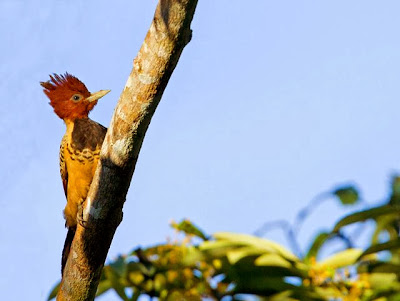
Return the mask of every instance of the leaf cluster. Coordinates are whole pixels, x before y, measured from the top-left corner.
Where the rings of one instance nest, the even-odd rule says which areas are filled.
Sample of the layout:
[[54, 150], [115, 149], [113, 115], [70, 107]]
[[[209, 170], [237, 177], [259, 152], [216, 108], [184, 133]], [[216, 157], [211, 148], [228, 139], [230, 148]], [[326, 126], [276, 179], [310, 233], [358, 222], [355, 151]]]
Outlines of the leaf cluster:
[[[300, 257], [281, 245], [269, 240], [252, 235], [223, 232], [207, 235], [198, 227], [188, 220], [171, 224], [177, 231], [183, 234], [183, 239], [145, 248], [139, 248], [108, 263], [104, 268], [97, 294], [99, 296], [110, 290], [114, 290], [122, 300], [137, 300], [139, 296], [146, 295], [163, 300], [202, 300], [206, 298], [214, 300], [248, 300], [250, 295], [260, 300], [282, 301], [301, 300], [330, 300], [391, 301], [400, 300], [400, 241], [399, 237], [400, 213], [400, 177], [394, 177], [389, 197], [382, 205], [354, 212], [340, 219], [331, 231], [320, 232], [304, 255]], [[330, 244], [335, 237], [345, 237], [346, 226], [359, 225], [367, 227], [366, 221], [373, 221], [374, 227], [369, 246], [365, 249], [349, 247], [333, 253], [329, 258], [319, 259], [320, 250]], [[360, 202], [359, 192], [354, 186], [336, 188], [333, 193], [343, 205], [352, 205]], [[49, 295], [49, 300], [55, 297], [58, 287], [57, 285]], [[348, 239], [350, 247], [353, 242]]]

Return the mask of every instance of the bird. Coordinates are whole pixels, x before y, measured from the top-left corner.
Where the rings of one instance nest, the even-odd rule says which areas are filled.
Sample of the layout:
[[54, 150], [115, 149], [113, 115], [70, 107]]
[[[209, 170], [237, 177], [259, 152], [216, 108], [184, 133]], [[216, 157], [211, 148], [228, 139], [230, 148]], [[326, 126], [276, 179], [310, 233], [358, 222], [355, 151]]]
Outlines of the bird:
[[40, 83], [56, 115], [63, 120], [66, 126], [66, 131], [61, 142], [59, 155], [60, 173], [67, 202], [64, 211], [65, 225], [68, 229], [62, 253], [61, 268], [61, 274], [63, 275], [65, 267], [76, 230], [77, 224], [80, 220], [79, 214], [82, 214], [82, 205], [86, 199], [99, 160], [100, 152], [107, 130], [107, 128], [89, 118], [88, 115], [97, 103], [99, 99], [106, 95], [111, 90], [101, 90], [94, 93], [90, 93], [85, 84], [76, 77], [68, 73], [62, 74], [57, 74], [53, 73], [48, 81]]

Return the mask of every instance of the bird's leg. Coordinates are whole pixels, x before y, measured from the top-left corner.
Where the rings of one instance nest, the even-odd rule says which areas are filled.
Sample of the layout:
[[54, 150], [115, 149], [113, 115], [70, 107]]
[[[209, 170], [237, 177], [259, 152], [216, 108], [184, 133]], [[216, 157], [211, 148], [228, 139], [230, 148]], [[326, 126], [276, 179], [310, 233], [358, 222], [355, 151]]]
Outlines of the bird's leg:
[[83, 212], [85, 201], [83, 200], [82, 199], [79, 203], [78, 208], [77, 221], [83, 228], [87, 228], [88, 221], [84, 219]]

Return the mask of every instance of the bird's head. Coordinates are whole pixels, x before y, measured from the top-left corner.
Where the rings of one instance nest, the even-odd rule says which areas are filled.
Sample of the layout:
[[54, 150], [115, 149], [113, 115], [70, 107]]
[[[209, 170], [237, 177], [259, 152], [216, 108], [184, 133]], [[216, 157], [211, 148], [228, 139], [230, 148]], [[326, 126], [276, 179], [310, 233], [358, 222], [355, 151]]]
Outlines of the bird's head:
[[50, 75], [50, 80], [46, 82], [40, 82], [41, 86], [44, 88], [44, 92], [50, 100], [50, 105], [54, 108], [54, 112], [63, 120], [74, 120], [80, 118], [87, 118], [89, 113], [94, 107], [99, 99], [111, 91], [109, 90], [101, 90], [95, 93], [90, 93], [84, 84], [77, 78], [67, 73], [63, 75], [58, 75], [56, 74]]

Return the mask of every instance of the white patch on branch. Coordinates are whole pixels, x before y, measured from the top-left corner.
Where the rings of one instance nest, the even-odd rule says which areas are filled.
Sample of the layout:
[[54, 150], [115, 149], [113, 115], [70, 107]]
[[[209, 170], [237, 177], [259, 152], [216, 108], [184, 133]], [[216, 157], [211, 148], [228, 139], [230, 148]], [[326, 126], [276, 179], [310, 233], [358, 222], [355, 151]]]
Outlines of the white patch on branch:
[[160, 46], [157, 53], [158, 57], [166, 59], [169, 57], [170, 53], [167, 48], [162, 45], [160, 45]]
[[149, 104], [148, 102], [144, 102], [146, 103], [142, 103], [141, 106], [141, 110], [142, 112], [146, 111]]
[[133, 84], [133, 80], [132, 76], [129, 76], [127, 81], [125, 87], [130, 88]]
[[83, 211], [83, 218], [86, 222], [88, 219], [89, 214], [92, 218], [97, 219], [99, 218], [101, 209], [99, 208], [94, 208], [92, 205], [92, 201], [90, 197], [89, 196], [86, 200], [86, 205]]
[[143, 72], [148, 72], [152, 69], [152, 65], [153, 66], [149, 60], [141, 60], [140, 63], [141, 70], [143, 70]]
[[128, 146], [126, 139], [119, 139], [113, 144], [112, 148], [112, 152], [118, 156], [119, 157], [125, 157], [125, 156], [127, 153], [127, 144]]
[[143, 42], [143, 46], [142, 44], [143, 50], [146, 54], [147, 53], [149, 52], [149, 48], [146, 42]]
[[101, 208], [94, 208], [94, 206], [92, 206], [90, 207], [90, 211], [89, 213], [92, 218], [97, 219], [100, 217]]
[[92, 201], [90, 197], [87, 197], [86, 199], [86, 203], [84, 208], [83, 211], [83, 218], [86, 222], [88, 220], [88, 216], [90, 209]]
[[157, 77], [155, 76], [151, 76], [147, 74], [139, 74], [138, 76], [138, 80], [139, 79], [141, 83], [146, 84], [151, 84], [157, 81]]
[[153, 21], [149, 29], [149, 31], [152, 35], [153, 34], [156, 32], [156, 29]]
[[124, 121], [127, 122], [127, 117], [125, 113], [121, 110], [120, 110], [118, 114], [118, 117]]
[[126, 122], [128, 122], [127, 117], [127, 116], [122, 108], [122, 106], [118, 106], [116, 110], [116, 116], [120, 119]]

